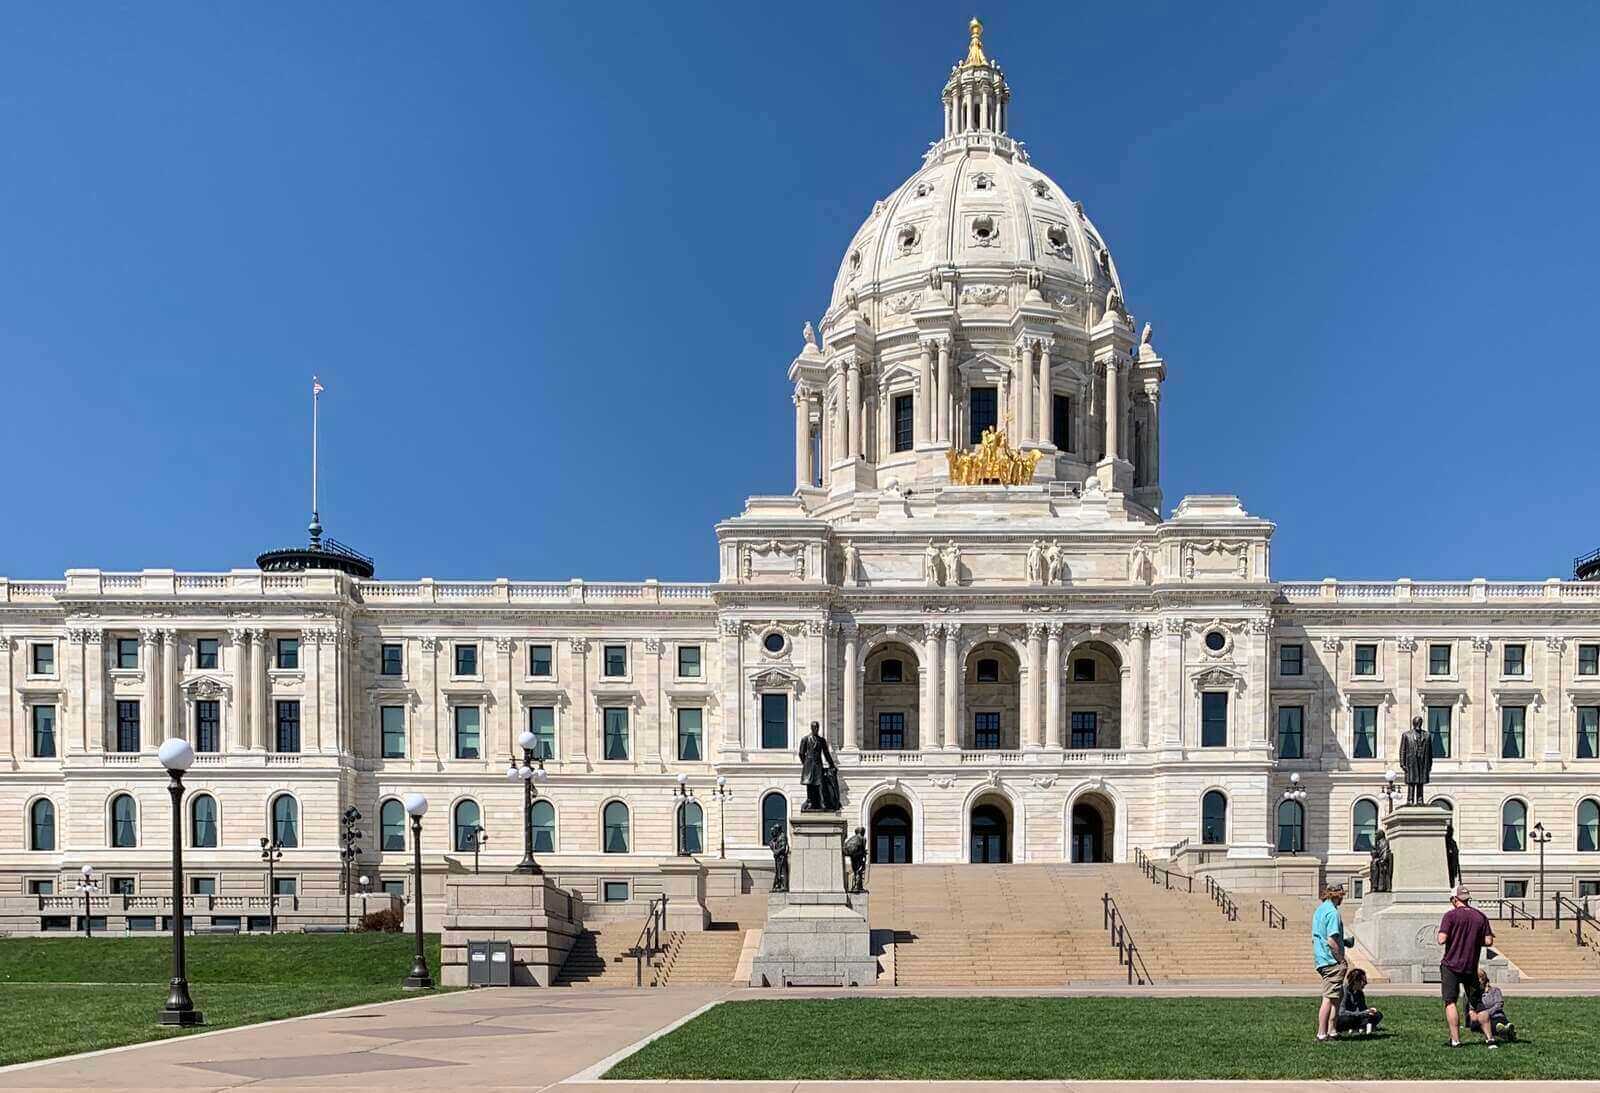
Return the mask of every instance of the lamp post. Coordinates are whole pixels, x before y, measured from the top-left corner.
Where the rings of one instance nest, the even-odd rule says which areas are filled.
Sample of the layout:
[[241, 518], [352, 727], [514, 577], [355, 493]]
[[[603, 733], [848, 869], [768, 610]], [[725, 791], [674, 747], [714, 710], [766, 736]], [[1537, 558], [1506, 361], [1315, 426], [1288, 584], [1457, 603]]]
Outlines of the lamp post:
[[83, 927], [85, 937], [92, 937], [91, 908], [91, 895], [98, 893], [100, 887], [96, 879], [91, 865], [85, 864], [81, 871], [81, 879], [76, 890], [83, 895], [84, 901]]
[[363, 834], [353, 826], [361, 820], [362, 814], [352, 805], [346, 808], [342, 816], [341, 845], [341, 856], [345, 902], [345, 929], [348, 934], [351, 928], [351, 896], [350, 873], [356, 859], [361, 856], [362, 850], [357, 843]]
[[189, 743], [181, 738], [169, 738], [158, 749], [158, 758], [170, 775], [169, 790], [172, 806], [172, 928], [173, 942], [172, 973], [167, 1000], [158, 1018], [158, 1024], [165, 1026], [191, 1027], [204, 1023], [203, 1014], [194, 1008], [186, 976], [184, 939], [183, 827], [182, 822], [182, 776], [193, 762], [194, 752]]
[[694, 800], [694, 791], [688, 784], [688, 774], [680, 772], [677, 776], [674, 796], [680, 803], [675, 811], [677, 816], [677, 852], [679, 856], [687, 856], [689, 852], [686, 843], [685, 809], [688, 802]]
[[427, 797], [419, 793], [407, 794], [403, 802], [406, 813], [410, 816], [413, 846], [413, 884], [415, 943], [414, 961], [410, 972], [401, 985], [406, 989], [432, 989], [435, 985], [428, 966], [424, 944], [421, 836], [421, 821], [428, 809]]
[[525, 729], [519, 736], [517, 742], [523, 753], [520, 762], [515, 753], [511, 756], [506, 774], [509, 780], [521, 780], [523, 791], [523, 810], [524, 858], [512, 871], [523, 874], [539, 875], [542, 871], [534, 859], [533, 836], [531, 813], [533, 802], [537, 795], [536, 782], [543, 783], [547, 778], [543, 757], [534, 754], [539, 742], [537, 735]]
[[1542, 822], [1536, 822], [1530, 832], [1530, 838], [1539, 846], [1539, 885], [1540, 907], [1539, 918], [1543, 921], [1545, 904], [1545, 846], [1552, 839], [1553, 834], [1544, 828]]
[[276, 899], [274, 871], [276, 862], [282, 858], [283, 854], [281, 845], [275, 835], [271, 838], [263, 835], [260, 840], [261, 849], [260, 858], [266, 864], [267, 876], [267, 892], [269, 916], [269, 934], [275, 933], [275, 909]]
[[1394, 797], [1399, 792], [1398, 781], [1398, 772], [1392, 769], [1385, 772], [1382, 790], [1386, 798], [1386, 815], [1392, 814]]
[[1299, 803], [1301, 808], [1299, 829], [1295, 833], [1295, 837], [1291, 840], [1290, 855], [1297, 855], [1303, 847], [1304, 827], [1304, 807], [1303, 803], [1307, 796], [1307, 792], [1300, 784], [1300, 775], [1297, 771], [1290, 775], [1291, 786], [1282, 793], [1283, 800]]
[[474, 875], [479, 875], [479, 855], [483, 844], [487, 838], [485, 828], [479, 823], [472, 828], [473, 838], [474, 866]]
[[727, 785], [726, 775], [718, 774], [716, 784], [712, 791], [713, 796], [718, 800], [719, 810], [719, 859], [725, 859], [725, 812], [726, 804], [733, 796], [733, 792]]

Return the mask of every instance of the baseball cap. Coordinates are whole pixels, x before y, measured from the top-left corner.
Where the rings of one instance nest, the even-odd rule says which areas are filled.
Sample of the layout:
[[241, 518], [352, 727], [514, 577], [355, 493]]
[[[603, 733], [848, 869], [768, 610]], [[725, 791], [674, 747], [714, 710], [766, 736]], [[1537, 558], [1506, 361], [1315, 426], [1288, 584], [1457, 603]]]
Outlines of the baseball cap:
[[1454, 888], [1452, 893], [1453, 897], [1464, 902], [1470, 900], [1471, 896], [1469, 888], [1463, 884], [1459, 884]]

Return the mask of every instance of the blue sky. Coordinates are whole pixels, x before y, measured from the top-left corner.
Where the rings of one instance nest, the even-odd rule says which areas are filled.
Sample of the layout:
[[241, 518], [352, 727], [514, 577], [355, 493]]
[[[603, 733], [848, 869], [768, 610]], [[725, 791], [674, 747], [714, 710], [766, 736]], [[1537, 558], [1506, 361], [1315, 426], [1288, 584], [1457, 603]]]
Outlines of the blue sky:
[[[308, 506], [309, 376], [324, 378], [323, 517], [330, 533], [376, 555], [383, 576], [704, 579], [715, 575], [714, 521], [793, 481], [786, 365], [823, 307], [844, 246], [873, 203], [911, 174], [940, 125], [938, 90], [963, 49], [969, 5], [919, 4], [6, 4], [0, 12], [0, 414], [8, 470], [0, 574], [46, 578], [70, 566], [228, 568], [303, 538]], [[1600, 193], [1600, 6], [1551, 3], [1518, 17], [1497, 4], [1349, 4], [987, 4], [978, 12], [1014, 90], [1012, 130], [1106, 233], [1139, 320], [1153, 320], [1170, 375], [1164, 399], [1163, 483], [1170, 506], [1186, 493], [1231, 492], [1276, 524], [1277, 577], [1558, 576], [1599, 540], [1592, 334]]]

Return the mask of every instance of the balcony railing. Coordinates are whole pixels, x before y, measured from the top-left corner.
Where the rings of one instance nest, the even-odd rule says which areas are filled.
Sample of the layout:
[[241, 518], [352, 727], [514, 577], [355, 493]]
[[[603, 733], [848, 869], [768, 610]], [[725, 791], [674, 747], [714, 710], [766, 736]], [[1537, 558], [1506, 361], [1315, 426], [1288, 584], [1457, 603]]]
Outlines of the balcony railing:
[[1430, 603], [1535, 602], [1568, 602], [1600, 599], [1600, 583], [1589, 581], [1565, 581], [1553, 578], [1542, 582], [1493, 582], [1480, 578], [1469, 581], [1423, 582], [1402, 579], [1391, 582], [1343, 582], [1331, 578], [1318, 582], [1286, 582], [1279, 585], [1281, 598], [1288, 603], [1349, 603], [1400, 604], [1421, 601]]

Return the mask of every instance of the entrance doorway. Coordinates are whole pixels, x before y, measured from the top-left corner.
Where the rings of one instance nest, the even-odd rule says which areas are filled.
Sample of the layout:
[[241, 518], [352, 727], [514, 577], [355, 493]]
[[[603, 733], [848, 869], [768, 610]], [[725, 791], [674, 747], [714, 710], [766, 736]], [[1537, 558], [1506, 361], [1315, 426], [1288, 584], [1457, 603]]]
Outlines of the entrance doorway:
[[911, 818], [907, 809], [898, 804], [884, 804], [873, 813], [871, 823], [871, 859], [873, 864], [907, 864], [911, 862]]
[[972, 810], [970, 825], [970, 863], [1005, 863], [1010, 861], [1008, 829], [1007, 819], [1003, 811], [994, 804], [980, 804]]
[[1072, 807], [1070, 837], [1071, 861], [1078, 863], [1102, 863], [1112, 861], [1113, 827], [1114, 810], [1110, 801], [1098, 794], [1085, 794]]

